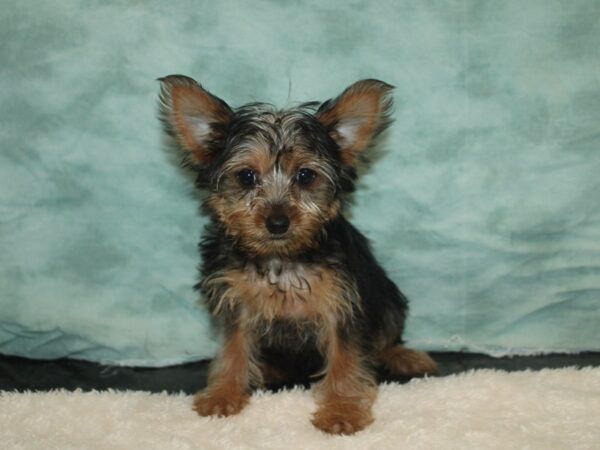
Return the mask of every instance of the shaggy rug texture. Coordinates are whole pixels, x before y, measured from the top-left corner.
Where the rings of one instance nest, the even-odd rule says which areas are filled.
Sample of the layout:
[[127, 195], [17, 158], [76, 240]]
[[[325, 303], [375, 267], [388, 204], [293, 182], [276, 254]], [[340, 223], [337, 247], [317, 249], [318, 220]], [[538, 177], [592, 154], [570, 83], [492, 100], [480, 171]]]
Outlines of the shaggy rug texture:
[[585, 449], [600, 448], [600, 368], [569, 369], [506, 373], [485, 369], [453, 376], [415, 380], [407, 384], [383, 384], [374, 409], [376, 420], [369, 428], [353, 436], [329, 436], [313, 428], [308, 419], [316, 407], [310, 392], [300, 389], [275, 393], [260, 392], [255, 394], [249, 406], [237, 416], [225, 419], [201, 418], [191, 410], [192, 397], [185, 395], [152, 394], [141, 392], [92, 392], [0, 393], [0, 449], [175, 449], [378, 449]]

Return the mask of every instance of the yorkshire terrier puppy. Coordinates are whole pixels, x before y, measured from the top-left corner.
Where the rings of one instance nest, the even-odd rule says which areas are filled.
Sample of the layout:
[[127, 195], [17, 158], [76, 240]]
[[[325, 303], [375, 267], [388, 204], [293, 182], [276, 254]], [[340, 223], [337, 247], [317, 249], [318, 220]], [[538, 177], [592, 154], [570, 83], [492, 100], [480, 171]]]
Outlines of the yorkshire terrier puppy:
[[374, 421], [371, 409], [377, 393], [376, 369], [382, 368], [401, 377], [435, 373], [436, 365], [426, 353], [404, 348], [402, 337], [408, 302], [375, 259], [364, 236], [343, 215], [347, 195], [354, 190], [358, 163], [377, 135], [391, 123], [392, 86], [373, 79], [358, 81], [336, 98], [321, 103], [305, 103], [290, 109], [279, 110], [259, 102], [233, 109], [189, 77], [174, 75], [161, 78], [160, 107], [161, 119], [185, 155], [185, 162], [197, 175], [197, 186], [207, 191], [203, 207], [211, 220], [200, 246], [202, 255], [201, 280], [197, 285], [212, 315], [222, 321], [225, 337], [221, 353], [211, 364], [207, 388], [196, 396], [194, 409], [202, 416], [226, 416], [236, 414], [246, 406], [253, 388], [309, 376], [319, 380], [315, 390], [318, 407], [311, 422], [324, 432], [350, 435]]

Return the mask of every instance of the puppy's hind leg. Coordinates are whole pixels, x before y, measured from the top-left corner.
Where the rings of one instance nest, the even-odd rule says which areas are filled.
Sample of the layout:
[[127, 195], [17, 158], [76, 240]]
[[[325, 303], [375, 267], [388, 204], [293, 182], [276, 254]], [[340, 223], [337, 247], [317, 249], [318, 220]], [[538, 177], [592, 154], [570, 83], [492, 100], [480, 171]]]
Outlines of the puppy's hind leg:
[[437, 363], [426, 353], [421, 351], [406, 348], [401, 345], [393, 345], [386, 348], [379, 353], [378, 358], [380, 365], [382, 366], [394, 375], [409, 377], [418, 377], [426, 375], [434, 375], [438, 373]]

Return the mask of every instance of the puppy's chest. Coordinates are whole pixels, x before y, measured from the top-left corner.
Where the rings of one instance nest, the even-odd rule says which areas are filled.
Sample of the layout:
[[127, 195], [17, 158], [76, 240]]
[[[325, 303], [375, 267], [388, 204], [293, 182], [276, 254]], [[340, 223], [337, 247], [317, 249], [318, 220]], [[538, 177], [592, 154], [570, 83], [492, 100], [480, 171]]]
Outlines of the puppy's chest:
[[271, 259], [260, 266], [248, 265], [241, 269], [232, 269], [228, 271], [229, 287], [229, 301], [234, 301], [240, 304], [248, 313], [268, 320], [279, 319], [313, 319], [325, 315], [333, 309], [338, 309], [342, 300], [344, 287], [339, 275], [331, 269], [317, 264], [305, 264], [277, 259]]

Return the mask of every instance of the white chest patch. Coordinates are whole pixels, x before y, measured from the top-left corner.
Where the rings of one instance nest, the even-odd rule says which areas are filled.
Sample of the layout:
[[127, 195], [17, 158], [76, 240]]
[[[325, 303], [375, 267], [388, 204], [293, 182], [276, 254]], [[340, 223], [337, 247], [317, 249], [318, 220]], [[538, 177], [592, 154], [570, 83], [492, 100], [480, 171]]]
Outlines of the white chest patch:
[[286, 262], [276, 259], [272, 259], [267, 265], [267, 270], [264, 277], [270, 286], [283, 293], [290, 293], [290, 295], [301, 295], [304, 290], [307, 295], [311, 290], [310, 280], [318, 273], [318, 268], [310, 270], [301, 264]]
[[240, 307], [253, 318], [266, 320], [283, 319], [305, 319], [314, 320], [334, 314], [348, 314], [351, 309], [349, 300], [355, 298], [353, 287], [345, 282], [341, 274], [329, 267], [316, 264], [303, 264], [287, 260], [273, 259], [258, 267], [249, 264], [243, 268], [225, 270], [210, 277], [205, 281], [205, 285], [209, 290], [221, 286], [226, 287], [217, 289], [220, 293], [217, 310], [228, 307], [232, 309]]
[[249, 299], [249, 305], [257, 307], [269, 316], [290, 318], [307, 315], [318, 307], [319, 299], [312, 294], [321, 291], [320, 286], [323, 282], [323, 268], [316, 266], [309, 267], [298, 263], [276, 259], [271, 259], [261, 270], [254, 269], [248, 270], [248, 281], [254, 287], [250, 290], [255, 294], [253, 299]]

